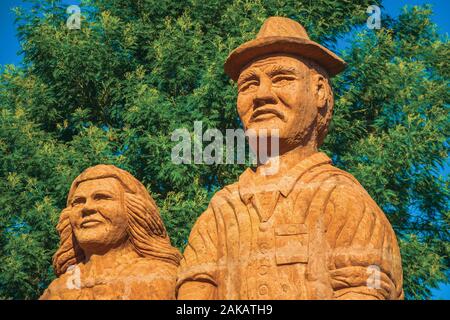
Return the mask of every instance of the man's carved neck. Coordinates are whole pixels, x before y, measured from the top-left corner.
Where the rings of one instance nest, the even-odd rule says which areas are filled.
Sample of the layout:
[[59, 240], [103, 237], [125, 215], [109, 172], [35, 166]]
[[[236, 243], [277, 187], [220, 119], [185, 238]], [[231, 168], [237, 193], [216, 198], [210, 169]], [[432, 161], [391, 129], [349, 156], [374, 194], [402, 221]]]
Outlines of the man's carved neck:
[[305, 159], [317, 152], [318, 152], [316, 144], [311, 141], [306, 145], [300, 145], [292, 149], [281, 154], [278, 158], [278, 169], [273, 174], [269, 175], [264, 175], [263, 172], [270, 172], [270, 167], [274, 165], [272, 158], [271, 162], [267, 162], [264, 164], [259, 164], [256, 169], [257, 176], [262, 178], [262, 180], [270, 181], [271, 180], [276, 180], [285, 175], [292, 168], [300, 162]]

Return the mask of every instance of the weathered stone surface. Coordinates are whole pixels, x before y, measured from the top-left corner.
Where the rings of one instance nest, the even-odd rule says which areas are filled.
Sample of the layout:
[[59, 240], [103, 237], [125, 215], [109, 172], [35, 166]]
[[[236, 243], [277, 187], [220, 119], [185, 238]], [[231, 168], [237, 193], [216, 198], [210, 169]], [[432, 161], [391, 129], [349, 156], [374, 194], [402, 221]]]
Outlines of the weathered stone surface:
[[181, 256], [177, 249], [172, 247], [155, 203], [143, 185], [129, 173], [111, 165], [99, 165], [87, 169], [73, 181], [68, 197], [67, 206], [62, 212], [57, 228], [61, 239], [60, 246], [53, 258], [53, 265], [58, 278], [52, 282], [40, 299], [173, 299], [175, 286], [177, 269]]
[[[326, 135], [334, 103], [329, 77], [343, 70], [345, 62], [327, 49], [311, 41], [301, 25], [287, 18], [273, 17], [266, 20], [255, 40], [249, 41], [232, 52], [225, 63], [225, 71], [238, 85], [237, 109], [245, 130], [278, 130], [279, 142], [279, 157], [272, 147], [268, 148], [272, 157], [270, 161], [260, 161], [256, 169], [249, 168], [240, 176], [239, 181], [226, 187], [214, 195], [209, 206], [194, 225], [180, 265], [177, 286], [177, 299], [403, 299], [401, 259], [395, 235], [390, 224], [382, 211], [353, 176], [333, 166], [330, 159], [317, 150]], [[275, 160], [278, 164], [278, 171], [266, 174]], [[256, 144], [251, 147], [257, 149], [262, 146]]]

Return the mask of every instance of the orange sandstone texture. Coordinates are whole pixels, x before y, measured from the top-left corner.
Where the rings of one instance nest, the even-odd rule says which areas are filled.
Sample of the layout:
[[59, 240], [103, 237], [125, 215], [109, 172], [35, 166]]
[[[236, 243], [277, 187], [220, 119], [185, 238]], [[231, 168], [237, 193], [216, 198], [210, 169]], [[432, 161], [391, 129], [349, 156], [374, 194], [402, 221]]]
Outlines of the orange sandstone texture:
[[[260, 159], [256, 169], [248, 168], [234, 184], [227, 186], [214, 195], [207, 210], [199, 217], [192, 230], [179, 269], [176, 291], [177, 299], [403, 299], [401, 257], [393, 229], [382, 211], [353, 176], [333, 166], [331, 160], [318, 150], [325, 136], [331, 119], [334, 100], [329, 78], [343, 70], [345, 62], [330, 51], [309, 39], [305, 29], [292, 19], [272, 17], [265, 21], [256, 39], [243, 44], [230, 54], [225, 64], [225, 71], [238, 85], [237, 109], [245, 130], [278, 130], [279, 144], [279, 157], [269, 145], [270, 162]], [[272, 171], [273, 159], [277, 160], [277, 170]], [[259, 144], [253, 144], [252, 148], [257, 151]]]
[[111, 165], [98, 165], [87, 169], [73, 181], [67, 200], [67, 207], [62, 211], [57, 228], [61, 239], [59, 248], [53, 258], [53, 265], [58, 278], [51, 283], [39, 299], [174, 299], [177, 269], [181, 256], [177, 249], [172, 247], [156, 205], [144, 186], [129, 173]]

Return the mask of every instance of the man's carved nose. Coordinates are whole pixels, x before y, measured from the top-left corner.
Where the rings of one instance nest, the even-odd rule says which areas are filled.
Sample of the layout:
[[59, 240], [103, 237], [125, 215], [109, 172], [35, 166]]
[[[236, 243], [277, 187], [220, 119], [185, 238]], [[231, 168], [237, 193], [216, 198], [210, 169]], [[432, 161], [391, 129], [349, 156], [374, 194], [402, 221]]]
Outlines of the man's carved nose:
[[257, 108], [263, 106], [267, 104], [276, 104], [276, 98], [272, 91], [271, 85], [269, 84], [261, 84], [254, 98], [254, 107]]

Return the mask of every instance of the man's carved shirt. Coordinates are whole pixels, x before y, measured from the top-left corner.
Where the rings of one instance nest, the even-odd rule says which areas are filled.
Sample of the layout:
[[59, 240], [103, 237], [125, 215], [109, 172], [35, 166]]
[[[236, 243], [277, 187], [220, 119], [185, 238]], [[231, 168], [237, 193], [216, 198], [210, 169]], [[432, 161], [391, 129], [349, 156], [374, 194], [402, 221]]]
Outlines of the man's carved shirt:
[[240, 177], [238, 182], [225, 187], [214, 196], [208, 208], [200, 217], [192, 230], [180, 267], [177, 288], [187, 281], [206, 281], [215, 285], [215, 299], [359, 299], [363, 298], [390, 299], [403, 299], [401, 259], [395, 235], [385, 215], [353, 176], [331, 165], [331, 161], [324, 153], [316, 153], [300, 162], [275, 183], [268, 185], [256, 185], [253, 170], [249, 168]]

